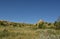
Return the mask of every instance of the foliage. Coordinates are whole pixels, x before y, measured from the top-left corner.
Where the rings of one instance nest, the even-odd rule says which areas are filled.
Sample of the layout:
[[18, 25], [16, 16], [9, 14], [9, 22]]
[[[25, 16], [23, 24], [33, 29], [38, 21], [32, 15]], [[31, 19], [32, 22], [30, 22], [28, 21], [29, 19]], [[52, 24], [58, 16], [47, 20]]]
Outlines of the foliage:
[[0, 31], [0, 37], [7, 37], [11, 34], [7, 31], [9, 30], [4, 29], [3, 31]]
[[[57, 30], [51, 29], [51, 28], [54, 28], [54, 27], [52, 27], [52, 25], [51, 24], [49, 24], [50, 27], [49, 27], [50, 29], [48, 29], [48, 27], [46, 28], [46, 25], [44, 25], [49, 23], [44, 23], [44, 22], [35, 25], [34, 24], [26, 24], [26, 23], [3, 22], [3, 21], [1, 22], [0, 23], [7, 23], [8, 24], [8, 26], [6, 25], [6, 27], [4, 27], [5, 25], [3, 24], [2, 25], [0, 24], [0, 39], [46, 39], [49, 36], [49, 38], [48, 39], [52, 38], [51, 39], [57, 38], [58, 39], [59, 37], [57, 35], [60, 35], [60, 30], [59, 31], [56, 31]], [[53, 34], [55, 37], [52, 36]], [[38, 25], [38, 28], [37, 28]], [[38, 29], [38, 28], [40, 28]], [[57, 23], [58, 24], [58, 23]], [[45, 37], [45, 38], [44, 38]]]
[[56, 20], [54, 24], [56, 29], [60, 29], [60, 22], [56, 22]]
[[60, 17], [58, 17], [58, 18], [54, 23], [56, 29], [60, 29]]
[[38, 28], [43, 29], [45, 29], [47, 27], [43, 24], [45, 23], [42, 23], [38, 25]]
[[48, 23], [49, 27], [51, 24], [52, 23]]

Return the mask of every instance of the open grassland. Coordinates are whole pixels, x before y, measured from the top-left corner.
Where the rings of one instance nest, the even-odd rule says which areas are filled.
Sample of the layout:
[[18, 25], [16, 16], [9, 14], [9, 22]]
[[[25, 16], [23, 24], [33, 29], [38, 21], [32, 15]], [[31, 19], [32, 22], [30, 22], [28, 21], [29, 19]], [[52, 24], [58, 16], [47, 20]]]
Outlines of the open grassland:
[[19, 27], [7, 26], [9, 27], [0, 26], [0, 39], [60, 39], [60, 30], [48, 29], [40, 29], [28, 28], [24, 27], [24, 28]]
[[60, 22], [54, 24], [52, 23], [48, 23], [41, 21], [43, 22], [40, 21], [39, 23], [33, 24], [19, 23], [12, 22], [6, 21], [0, 21], [0, 39], [60, 39]]

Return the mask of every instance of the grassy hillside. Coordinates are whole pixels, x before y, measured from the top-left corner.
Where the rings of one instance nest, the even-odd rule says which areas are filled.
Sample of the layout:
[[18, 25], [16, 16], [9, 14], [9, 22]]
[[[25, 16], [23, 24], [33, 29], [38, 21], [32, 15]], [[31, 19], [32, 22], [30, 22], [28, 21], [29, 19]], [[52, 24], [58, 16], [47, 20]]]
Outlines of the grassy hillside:
[[[18, 23], [6, 21], [0, 21], [0, 39], [60, 39], [60, 30], [56, 30], [56, 29], [50, 27], [51, 26], [54, 24], [44, 23], [43, 26], [45, 25], [47, 27], [43, 28], [39, 27], [39, 25], [37, 24], [32, 24], [22, 23]], [[47, 24], [48, 24], [48, 25], [47, 26]], [[41, 26], [42, 26], [42, 25], [41, 24]], [[48, 26], [49, 26], [49, 27], [48, 27]]]

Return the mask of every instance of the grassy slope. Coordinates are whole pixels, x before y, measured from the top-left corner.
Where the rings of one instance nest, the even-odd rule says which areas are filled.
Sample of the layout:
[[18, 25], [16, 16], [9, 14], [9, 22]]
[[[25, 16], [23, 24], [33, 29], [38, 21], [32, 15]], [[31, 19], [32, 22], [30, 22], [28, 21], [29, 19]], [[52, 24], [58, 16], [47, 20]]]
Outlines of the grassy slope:
[[33, 24], [28, 24], [22, 23], [24, 24], [11, 22], [4, 21], [0, 21], [0, 39], [60, 39], [60, 30], [48, 29], [39, 29], [35, 28], [38, 26], [34, 26]]
[[[0, 39], [2, 38], [6, 39], [4, 38], [9, 39], [34, 39], [38, 37], [38, 33], [35, 32], [37, 31], [28, 29], [17, 27], [0, 27]], [[6, 29], [5, 31], [4, 33], [4, 29]], [[8, 32], [9, 34], [7, 37]], [[6, 33], [7, 31], [7, 35]], [[1, 32], [2, 32], [2, 33], [1, 34]], [[5, 35], [5, 36], [4, 37], [4, 35]]]
[[10, 26], [6, 27], [1, 26], [0, 29], [0, 39], [60, 39], [59, 36], [60, 38], [60, 36], [57, 35], [60, 35], [60, 30], [47, 29], [35, 29], [37, 30], [32, 29], [23, 27], [25, 28], [15, 27]]

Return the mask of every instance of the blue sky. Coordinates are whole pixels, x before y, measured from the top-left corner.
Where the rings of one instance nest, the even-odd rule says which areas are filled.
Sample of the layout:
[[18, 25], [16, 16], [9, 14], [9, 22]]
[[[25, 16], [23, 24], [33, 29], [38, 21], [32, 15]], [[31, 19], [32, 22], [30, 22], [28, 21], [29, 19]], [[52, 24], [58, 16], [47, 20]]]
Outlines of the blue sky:
[[45, 21], [49, 22], [53, 22], [58, 18], [56, 17], [60, 16], [60, 0], [0, 0], [0, 20], [6, 20], [16, 22], [21, 22], [32, 23], [36, 23], [39, 19], [43, 19]]

